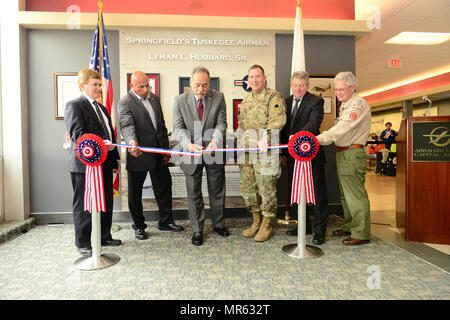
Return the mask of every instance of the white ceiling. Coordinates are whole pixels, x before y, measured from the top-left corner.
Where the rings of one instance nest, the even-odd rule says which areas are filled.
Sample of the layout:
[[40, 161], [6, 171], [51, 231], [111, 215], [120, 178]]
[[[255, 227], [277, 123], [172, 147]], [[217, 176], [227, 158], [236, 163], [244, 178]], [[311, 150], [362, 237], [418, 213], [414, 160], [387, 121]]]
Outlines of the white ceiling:
[[[437, 45], [408, 45], [384, 44], [385, 41], [403, 31], [430, 32], [439, 32], [450, 33], [450, 0], [355, 0], [355, 19], [360, 20], [367, 20], [379, 7], [380, 17], [380, 29], [375, 29], [368, 35], [357, 41], [356, 46], [356, 71], [358, 79], [358, 91], [362, 92], [379, 88], [394, 83], [406, 80], [447, 66], [447, 71], [450, 71], [450, 41]], [[388, 63], [391, 57], [400, 57], [402, 65], [400, 69], [389, 68]]]

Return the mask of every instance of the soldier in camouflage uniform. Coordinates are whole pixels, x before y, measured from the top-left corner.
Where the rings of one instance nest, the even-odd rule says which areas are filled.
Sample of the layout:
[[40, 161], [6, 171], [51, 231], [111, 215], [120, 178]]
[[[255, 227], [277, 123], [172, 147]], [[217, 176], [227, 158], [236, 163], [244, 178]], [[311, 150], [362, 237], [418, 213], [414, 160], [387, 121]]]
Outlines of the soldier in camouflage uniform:
[[281, 170], [279, 162], [279, 150], [267, 151], [268, 145], [279, 145], [279, 133], [286, 123], [286, 107], [284, 99], [280, 93], [272, 89], [265, 87], [266, 79], [263, 68], [257, 64], [249, 68], [248, 80], [252, 90], [243, 100], [240, 106], [240, 114], [238, 135], [240, 147], [258, 147], [261, 151], [255, 151], [245, 152], [239, 155], [240, 171], [240, 190], [248, 209], [253, 214], [253, 224], [243, 232], [243, 237], [253, 237], [257, 241], [266, 241], [272, 234], [271, 220], [276, 216], [278, 204], [276, 192], [277, 182], [281, 174]]

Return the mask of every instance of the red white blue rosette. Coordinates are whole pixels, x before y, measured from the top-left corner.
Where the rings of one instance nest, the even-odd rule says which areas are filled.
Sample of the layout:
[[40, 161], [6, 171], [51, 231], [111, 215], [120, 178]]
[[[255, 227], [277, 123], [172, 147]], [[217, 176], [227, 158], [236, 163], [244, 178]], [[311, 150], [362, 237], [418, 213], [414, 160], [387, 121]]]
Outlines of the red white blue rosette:
[[84, 202], [84, 210], [91, 212], [91, 206], [92, 196], [95, 195], [95, 200], [97, 212], [105, 212], [106, 210], [103, 179], [102, 164], [107, 159], [107, 148], [103, 140], [99, 136], [92, 134], [85, 134], [78, 139], [75, 150], [76, 154], [80, 161], [86, 165], [85, 187]]
[[311, 160], [316, 156], [319, 149], [319, 143], [316, 137], [311, 133], [307, 131], [300, 131], [291, 137], [288, 144], [288, 150], [290, 154], [295, 160], [293, 175], [291, 195], [291, 203], [300, 203], [301, 193], [302, 188], [305, 188], [306, 203], [310, 203], [315, 204], [314, 189], [311, 166]]
[[79, 159], [87, 166], [91, 165], [100, 165], [106, 160], [107, 154], [107, 148], [103, 140], [99, 136], [92, 134], [85, 134], [79, 138], [76, 145], [76, 154]]
[[319, 149], [319, 143], [316, 137], [311, 133], [307, 131], [300, 131], [291, 137], [288, 144], [288, 150], [292, 157], [297, 160], [302, 161], [312, 160], [316, 155]]

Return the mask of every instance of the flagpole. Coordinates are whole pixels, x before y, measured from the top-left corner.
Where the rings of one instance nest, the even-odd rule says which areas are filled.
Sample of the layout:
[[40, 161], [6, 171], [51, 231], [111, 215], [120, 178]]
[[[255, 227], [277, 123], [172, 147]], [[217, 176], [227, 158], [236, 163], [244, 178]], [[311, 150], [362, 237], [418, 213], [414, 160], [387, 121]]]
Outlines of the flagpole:
[[[301, 0], [297, 0], [296, 13], [295, 21], [294, 25], [293, 44], [292, 56], [291, 67], [291, 75], [297, 71], [306, 71], [304, 59], [303, 31], [302, 22], [302, 13], [300, 5]], [[287, 200], [285, 211], [285, 215], [284, 219], [277, 219], [277, 224], [283, 224], [287, 225], [292, 224], [298, 224], [298, 219], [291, 219], [289, 205], [289, 200]], [[286, 169], [287, 189], [289, 189], [289, 170]], [[292, 90], [290, 87], [290, 93], [292, 96]], [[286, 198], [289, 199], [289, 192]]]
[[[103, 5], [102, 0], [98, 0], [99, 15], [98, 19], [99, 37], [99, 73], [101, 78], [101, 82], [103, 86], [103, 75], [102, 71], [103, 59], [103, 46], [102, 39], [103, 41], [102, 28], [103, 30], [102, 21], [102, 11]], [[103, 95], [104, 97], [103, 91], [103, 87], [102, 90], [102, 94], [100, 98], [100, 103], [103, 104]]]

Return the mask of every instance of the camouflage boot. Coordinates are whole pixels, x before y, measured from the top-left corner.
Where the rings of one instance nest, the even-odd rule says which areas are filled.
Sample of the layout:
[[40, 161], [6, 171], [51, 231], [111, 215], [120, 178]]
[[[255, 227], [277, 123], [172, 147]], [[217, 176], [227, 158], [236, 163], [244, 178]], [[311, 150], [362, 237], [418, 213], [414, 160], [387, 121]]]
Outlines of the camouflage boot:
[[271, 221], [272, 219], [273, 218], [264, 216], [263, 219], [261, 226], [258, 232], [254, 237], [255, 241], [259, 241], [260, 242], [268, 240], [271, 235], [272, 235], [273, 231], [272, 232]]
[[262, 221], [260, 212], [252, 212], [253, 218], [253, 222], [251, 226], [247, 229], [243, 231], [243, 236], [247, 238], [249, 237], [253, 237], [258, 231], [260, 227]]

